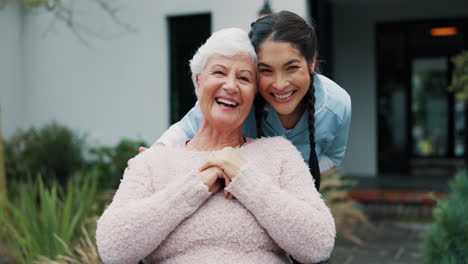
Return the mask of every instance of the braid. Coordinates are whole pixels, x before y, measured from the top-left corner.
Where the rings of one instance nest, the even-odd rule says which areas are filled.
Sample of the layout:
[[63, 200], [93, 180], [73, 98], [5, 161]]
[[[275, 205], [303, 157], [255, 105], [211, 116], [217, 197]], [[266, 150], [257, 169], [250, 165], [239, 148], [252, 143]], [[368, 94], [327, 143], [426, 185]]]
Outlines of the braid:
[[254, 100], [255, 110], [255, 114], [257, 133], [257, 138], [264, 136], [263, 129], [262, 130], [263, 111], [265, 103], [265, 102], [264, 98], [259, 94], [261, 93], [257, 93]]
[[309, 132], [310, 149], [309, 164], [309, 168], [311, 173], [315, 180], [315, 186], [318, 192], [319, 191], [320, 185], [320, 171], [317, 157], [315, 147], [316, 147], [315, 140], [315, 100], [316, 102], [315, 93], [315, 88], [313, 80], [314, 80], [314, 76], [312, 73], [311, 78], [311, 82], [306, 96], [307, 98], [307, 107], [309, 110], [308, 118]]

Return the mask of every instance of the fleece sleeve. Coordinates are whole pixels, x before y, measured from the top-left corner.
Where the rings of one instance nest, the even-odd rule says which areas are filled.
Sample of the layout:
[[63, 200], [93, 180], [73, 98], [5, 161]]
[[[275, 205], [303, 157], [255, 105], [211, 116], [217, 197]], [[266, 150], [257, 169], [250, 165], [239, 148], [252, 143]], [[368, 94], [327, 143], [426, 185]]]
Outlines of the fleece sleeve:
[[287, 147], [275, 151], [285, 157], [280, 178], [281, 184], [274, 183], [272, 178], [262, 173], [257, 164], [251, 159], [243, 166], [238, 174], [227, 188], [256, 218], [278, 245], [294, 258], [302, 263], [316, 263], [329, 259], [334, 245], [336, 230], [334, 220], [329, 209], [314, 186], [313, 179], [299, 152], [290, 142], [282, 142]]
[[132, 166], [127, 169], [112, 202], [99, 219], [97, 225], [96, 238], [98, 250], [103, 262], [112, 264], [129, 263], [135, 264], [155, 250], [164, 239], [186, 218], [196, 211], [210, 195], [207, 188], [194, 172], [179, 177], [175, 175], [176, 180], [172, 182], [162, 189], [155, 191], [152, 185], [152, 177], [157, 177], [156, 173], [152, 172], [141, 156], [146, 153], [142, 153], [134, 159]]

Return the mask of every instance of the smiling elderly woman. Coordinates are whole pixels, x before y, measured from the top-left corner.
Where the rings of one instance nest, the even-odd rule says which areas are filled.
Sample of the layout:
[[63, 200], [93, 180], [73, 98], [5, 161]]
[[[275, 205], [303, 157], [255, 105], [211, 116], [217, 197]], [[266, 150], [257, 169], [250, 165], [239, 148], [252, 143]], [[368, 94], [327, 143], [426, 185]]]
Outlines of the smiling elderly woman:
[[[191, 61], [192, 74], [203, 117], [200, 127], [194, 138], [177, 147], [153, 147], [135, 157], [127, 170], [111, 204], [99, 219], [96, 234], [98, 249], [104, 263], [136, 263], [143, 258], [145, 263], [290, 263], [288, 255], [304, 263], [314, 263], [328, 259], [334, 245], [335, 229], [333, 217], [314, 186], [313, 179], [298, 150], [288, 141], [280, 137], [264, 138], [256, 140], [245, 138], [242, 134], [242, 124], [249, 112], [254, 98], [256, 82], [256, 55], [246, 33], [239, 29], [231, 28], [216, 32], [199, 49]], [[224, 195], [220, 190], [224, 187]]]

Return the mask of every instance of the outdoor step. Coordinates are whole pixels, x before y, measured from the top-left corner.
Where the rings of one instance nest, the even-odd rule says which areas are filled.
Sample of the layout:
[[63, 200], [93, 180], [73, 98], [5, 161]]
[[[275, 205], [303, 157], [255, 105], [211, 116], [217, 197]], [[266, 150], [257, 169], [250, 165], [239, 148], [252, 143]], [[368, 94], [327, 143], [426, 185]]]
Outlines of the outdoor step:
[[435, 206], [438, 200], [445, 198], [448, 194], [445, 192], [415, 191], [393, 190], [386, 190], [372, 189], [370, 190], [352, 190], [348, 193], [350, 198], [358, 202], [362, 209], [368, 216], [373, 217], [430, 217]]

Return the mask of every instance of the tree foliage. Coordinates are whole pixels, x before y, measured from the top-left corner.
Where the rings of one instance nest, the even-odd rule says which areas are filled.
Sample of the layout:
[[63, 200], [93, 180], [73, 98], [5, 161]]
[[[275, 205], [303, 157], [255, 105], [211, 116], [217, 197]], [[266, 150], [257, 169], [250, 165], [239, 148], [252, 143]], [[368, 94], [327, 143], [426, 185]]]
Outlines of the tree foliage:
[[451, 58], [454, 67], [453, 71], [451, 84], [448, 90], [455, 92], [458, 99], [460, 99], [464, 101], [468, 101], [468, 51], [465, 51]]
[[[51, 22], [59, 21], [63, 23], [83, 44], [88, 45], [88, 43], [85, 36], [91, 36], [102, 39], [107, 39], [122, 35], [122, 32], [117, 33], [105, 32], [100, 32], [95, 28], [99, 25], [86, 23], [87, 18], [83, 16], [83, 12], [78, 12], [75, 8], [74, 0], [0, 0], [0, 10], [8, 4], [18, 4], [24, 11], [35, 11], [44, 10], [52, 14], [55, 19]], [[129, 33], [136, 32], [136, 29], [131, 25], [122, 21], [118, 15], [120, 9], [115, 6], [116, 2], [112, 0], [88, 0], [97, 8], [103, 11], [104, 14], [125, 33]], [[78, 2], [82, 4], [81, 0]]]
[[465, 170], [456, 175], [450, 184], [451, 188], [451, 192], [447, 199], [438, 202], [437, 206], [433, 212], [434, 219], [434, 223], [431, 229], [426, 235], [423, 245], [423, 255], [425, 264], [449, 264], [468, 263], [468, 176]]

